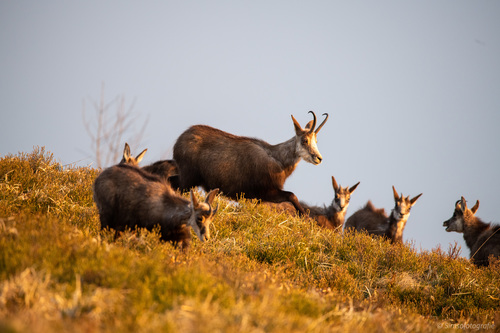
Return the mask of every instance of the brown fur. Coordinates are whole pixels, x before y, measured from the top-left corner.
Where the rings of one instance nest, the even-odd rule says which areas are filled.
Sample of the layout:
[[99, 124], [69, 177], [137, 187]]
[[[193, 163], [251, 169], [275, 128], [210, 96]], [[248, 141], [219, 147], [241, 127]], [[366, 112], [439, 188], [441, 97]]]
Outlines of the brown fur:
[[327, 119], [328, 115], [320, 126], [315, 131], [316, 117], [312, 111], [314, 118], [303, 130], [292, 115], [296, 135], [288, 141], [275, 145], [271, 145], [262, 140], [234, 135], [208, 126], [200, 125], [193, 126], [181, 134], [174, 146], [173, 152], [174, 158], [178, 165], [180, 180], [180, 190], [187, 190], [195, 186], [201, 186], [206, 190], [220, 188], [224, 195], [234, 199], [243, 194], [247, 198], [276, 202], [291, 201], [298, 212], [305, 213], [296, 196], [291, 192], [283, 191], [284, 182], [295, 169], [301, 157], [314, 164], [318, 164], [323, 160], [316, 147], [316, 135]]
[[132, 165], [126, 164], [120, 164], [104, 170], [96, 179], [94, 185], [94, 200], [98, 208], [101, 224], [101, 230], [108, 227], [117, 231], [122, 231], [128, 228], [132, 229], [136, 227], [145, 228], [151, 230], [156, 226], [160, 226], [161, 239], [185, 247], [189, 245], [191, 237], [188, 227], [191, 226], [201, 241], [210, 238], [210, 223], [216, 211], [212, 210], [211, 204], [218, 190], [211, 191], [207, 196], [205, 203], [199, 203], [191, 191], [191, 202], [175, 192], [165, 180]]
[[410, 213], [411, 208], [422, 194], [420, 194], [411, 199], [409, 197], [399, 196], [393, 185], [393, 191], [395, 203], [395, 206], [390, 215], [388, 217], [384, 209], [376, 209], [369, 200], [364, 208], [360, 209], [347, 219], [345, 226], [345, 230], [350, 230], [365, 231], [372, 235], [383, 236], [389, 239], [391, 243], [402, 242], [402, 237], [405, 226]]
[[453, 216], [442, 224], [447, 227], [446, 231], [450, 232], [453, 231], [462, 233], [465, 241], [470, 250], [470, 256], [472, 261], [478, 266], [485, 266], [489, 265], [489, 255], [500, 258], [500, 226], [484, 222], [475, 215], [479, 206], [478, 200], [472, 209], [468, 209], [464, 197], [460, 197], [462, 198], [456, 202]]

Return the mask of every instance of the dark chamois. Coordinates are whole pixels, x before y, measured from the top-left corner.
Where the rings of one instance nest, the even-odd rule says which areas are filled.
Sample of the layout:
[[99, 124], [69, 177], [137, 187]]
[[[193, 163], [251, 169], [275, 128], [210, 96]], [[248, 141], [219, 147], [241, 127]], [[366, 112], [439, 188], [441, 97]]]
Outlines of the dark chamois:
[[210, 225], [217, 208], [213, 210], [211, 205], [217, 193], [218, 189], [209, 192], [204, 203], [198, 201], [191, 190], [189, 201], [175, 192], [165, 179], [147, 172], [133, 165], [122, 163], [104, 170], [96, 179], [94, 183], [94, 200], [98, 209], [101, 223], [101, 230], [108, 227], [116, 231], [115, 238], [118, 231], [123, 231], [127, 228], [133, 229], [137, 227], [144, 228], [151, 230], [159, 226], [162, 240], [169, 241], [184, 248], [188, 246], [191, 238], [189, 227], [192, 227], [199, 239], [203, 241], [210, 238]]
[[464, 239], [470, 250], [470, 259], [478, 266], [485, 266], [489, 265], [489, 255], [500, 258], [500, 226], [484, 222], [479, 218], [474, 216], [479, 206], [479, 201], [477, 200], [475, 205], [470, 209], [467, 208], [466, 201], [463, 196], [456, 202], [454, 212], [451, 218], [443, 223], [447, 232], [455, 231], [463, 234]]
[[[178, 169], [175, 160], [161, 160], [154, 163], [141, 168], [148, 172], [161, 177], [168, 180], [171, 185], [174, 189], [179, 187]], [[147, 150], [146, 148], [136, 157], [131, 156], [130, 147], [127, 142], [125, 144], [122, 160], [121, 159], [120, 164], [128, 164], [133, 166], [137, 166], [143, 158]]]
[[357, 211], [351, 216], [347, 220], [345, 224], [345, 230], [353, 230], [362, 231], [364, 230], [373, 235], [384, 236], [388, 238], [393, 243], [402, 241], [403, 232], [410, 213], [411, 208], [422, 194], [422, 193], [411, 199], [409, 197], [399, 196], [393, 185], [393, 190], [395, 206], [389, 217], [386, 214], [384, 209], [376, 209], [370, 201], [368, 201], [365, 207]]
[[316, 115], [311, 111], [314, 119], [303, 129], [292, 115], [296, 135], [288, 141], [276, 145], [272, 145], [262, 140], [252, 138], [233, 135], [205, 125], [196, 125], [191, 127], [179, 136], [173, 148], [173, 156], [178, 165], [181, 190], [187, 190], [195, 186], [202, 186], [206, 191], [217, 187], [228, 197], [235, 199], [242, 194], [247, 198], [273, 202], [290, 201], [300, 213], [306, 214], [293, 192], [284, 191], [283, 186], [285, 181], [295, 169], [301, 158], [312, 164], [321, 164], [322, 157], [317, 148], [317, 134], [328, 119], [328, 114], [324, 113], [325, 119], [316, 129]]
[[332, 183], [334, 191], [334, 198], [329, 206], [325, 206], [321, 207], [317, 206], [311, 206], [301, 201], [301, 204], [305, 210], [309, 212], [309, 216], [316, 220], [319, 226], [331, 229], [341, 230], [345, 220], [345, 216], [350, 200], [350, 196], [360, 183], [359, 182], [349, 188], [350, 187], [342, 187], [338, 185], [334, 177], [332, 175]]
[[[302, 201], [300, 203], [309, 217], [313, 218], [319, 226], [329, 229], [338, 230], [342, 229], [345, 219], [345, 214], [347, 210], [352, 192], [356, 189], [360, 182], [357, 183], [351, 187], [346, 187], [344, 188], [338, 185], [333, 175], [332, 177], [332, 183], [334, 191], [334, 198], [329, 206], [312, 206]], [[286, 211], [293, 214], [297, 211], [290, 202], [274, 203], [266, 202], [262, 202], [262, 204], [267, 205], [278, 211]]]

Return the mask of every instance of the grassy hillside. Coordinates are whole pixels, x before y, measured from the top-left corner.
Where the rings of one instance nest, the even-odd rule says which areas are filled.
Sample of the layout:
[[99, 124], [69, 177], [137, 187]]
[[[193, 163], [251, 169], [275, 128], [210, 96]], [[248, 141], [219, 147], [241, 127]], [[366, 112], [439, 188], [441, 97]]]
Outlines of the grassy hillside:
[[79, 332], [177, 332], [181, 331], [206, 332], [357, 332], [362, 329], [370, 332], [481, 330], [498, 328], [500, 324], [500, 262], [480, 270], [458, 255], [457, 246], [418, 254], [411, 244], [397, 245], [362, 234], [340, 234], [319, 228], [309, 220], [274, 211], [253, 201], [243, 199], [237, 203], [218, 197], [219, 211], [214, 221], [213, 239], [203, 244], [195, 238], [189, 251], [183, 252], [160, 240], [157, 233], [144, 231], [128, 232], [114, 242], [111, 232], [99, 232], [99, 220], [92, 198], [92, 183], [99, 171], [91, 168], [62, 168], [45, 149], [36, 148], [32, 153], [0, 157], [0, 332], [43, 332], [56, 331]]

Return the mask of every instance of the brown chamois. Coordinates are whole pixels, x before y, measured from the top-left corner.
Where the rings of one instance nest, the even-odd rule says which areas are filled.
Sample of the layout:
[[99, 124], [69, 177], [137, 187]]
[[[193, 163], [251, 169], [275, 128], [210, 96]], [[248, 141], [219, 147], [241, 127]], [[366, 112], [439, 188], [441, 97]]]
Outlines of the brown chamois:
[[295, 169], [299, 161], [303, 159], [315, 165], [321, 163], [322, 157], [317, 148], [317, 134], [328, 119], [328, 114], [324, 113], [325, 119], [316, 129], [316, 115], [311, 111], [314, 119], [303, 129], [292, 115], [295, 131], [295, 136], [289, 140], [276, 145], [272, 145], [260, 139], [238, 136], [204, 125], [196, 125], [191, 127], [179, 136], [173, 148], [173, 156], [178, 165], [181, 190], [187, 190], [195, 186], [201, 186], [207, 191], [214, 188], [218, 188], [227, 196], [234, 199], [243, 194], [246, 198], [274, 202], [290, 201], [300, 213], [306, 214], [293, 192], [283, 191], [284, 182]]
[[345, 226], [345, 230], [353, 229], [359, 231], [365, 230], [367, 232], [373, 235], [384, 236], [392, 242], [390, 243], [402, 242], [403, 232], [410, 213], [411, 208], [422, 194], [422, 193], [411, 199], [409, 197], [404, 197], [402, 193], [400, 197], [393, 185], [393, 190], [395, 206], [390, 215], [391, 216], [387, 216], [384, 209], [376, 209], [370, 201], [368, 201], [365, 207], [357, 211], [347, 219]]
[[[154, 163], [144, 167], [142, 169], [152, 174], [157, 175], [168, 180], [172, 187], [175, 189], [179, 187], [178, 174], [178, 170], [176, 162], [173, 160], [161, 160]], [[136, 157], [131, 156], [130, 147], [127, 142], [125, 144], [122, 160], [121, 159], [120, 164], [128, 164], [133, 166], [137, 166], [143, 158], [147, 150], [146, 148]]]
[[210, 238], [210, 225], [217, 208], [212, 209], [212, 203], [219, 189], [211, 190], [206, 197], [205, 202], [199, 202], [191, 191], [189, 200], [176, 193], [165, 179], [147, 172], [135, 166], [124, 163], [106, 169], [97, 177], [94, 183], [94, 200], [98, 209], [101, 223], [101, 230], [108, 227], [116, 231], [115, 238], [119, 231], [123, 231], [127, 228], [133, 229], [137, 227], [144, 228], [151, 230], [159, 226], [162, 240], [169, 241], [184, 248], [189, 245], [191, 237], [189, 227], [191, 227], [202, 242]]
[[451, 218], [443, 223], [447, 232], [455, 231], [463, 234], [464, 239], [470, 251], [470, 258], [476, 266], [489, 266], [489, 255], [500, 258], [500, 226], [484, 222], [479, 218], [475, 216], [479, 206], [479, 201], [477, 200], [475, 205], [470, 209], [467, 208], [466, 201], [463, 196], [456, 202], [454, 212]]
[[335, 194], [331, 204], [328, 207], [324, 205], [323, 207], [315, 206], [311, 206], [301, 201], [301, 204], [308, 214], [311, 217], [317, 221], [318, 225], [325, 228], [341, 230], [344, 223], [346, 213], [350, 200], [350, 196], [360, 183], [360, 181], [351, 187], [346, 187], [344, 188], [338, 185], [334, 177], [332, 175], [332, 183]]

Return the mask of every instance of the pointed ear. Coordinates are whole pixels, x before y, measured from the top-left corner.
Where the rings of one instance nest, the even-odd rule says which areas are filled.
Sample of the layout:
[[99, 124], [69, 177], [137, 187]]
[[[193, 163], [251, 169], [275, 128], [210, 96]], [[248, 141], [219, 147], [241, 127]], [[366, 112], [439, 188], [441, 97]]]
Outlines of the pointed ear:
[[207, 194], [205, 202], [209, 204], [211, 206], [213, 201], [218, 193], [219, 191], [219, 189], [218, 188], [211, 191]]
[[460, 203], [462, 212], [466, 212], [464, 211], [467, 210], [467, 207], [465, 198], [462, 195]]
[[420, 193], [420, 194], [416, 196], [410, 200], [411, 204], [411, 205], [415, 205], [414, 204], [423, 193]]
[[304, 129], [306, 131], [310, 131], [312, 127], [314, 121], [312, 120], [310, 121], [306, 124], [306, 125]]
[[394, 198], [395, 201], [398, 201], [400, 198], [397, 192], [398, 191], [396, 191], [394, 186], [392, 186]]
[[124, 161], [128, 161], [130, 158], [130, 148], [128, 144], [129, 143], [125, 143], [125, 145], [123, 153], [123, 159]]
[[335, 176], [330, 177], [332, 178], [332, 184], [335, 192], [338, 192], [339, 188], [339, 187], [334, 177]]
[[475, 214], [479, 207], [479, 200], [477, 200], [475, 205], [471, 208], [472, 213]]
[[199, 206], [196, 196], [194, 194], [192, 188], [190, 191], [190, 196], [192, 207], [193, 210], [197, 208]]
[[351, 187], [350, 186], [349, 192], [352, 193], [357, 187], [360, 183], [359, 181], [358, 183], [357, 183]]
[[293, 121], [296, 134], [297, 135], [301, 135], [305, 132], [304, 131], [300, 125], [294, 117], [292, 114], [291, 117]]
[[147, 150], [148, 149], [144, 149], [138, 156], [137, 154], [136, 161], [138, 164], [143, 158]]

